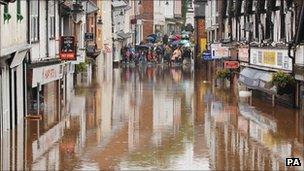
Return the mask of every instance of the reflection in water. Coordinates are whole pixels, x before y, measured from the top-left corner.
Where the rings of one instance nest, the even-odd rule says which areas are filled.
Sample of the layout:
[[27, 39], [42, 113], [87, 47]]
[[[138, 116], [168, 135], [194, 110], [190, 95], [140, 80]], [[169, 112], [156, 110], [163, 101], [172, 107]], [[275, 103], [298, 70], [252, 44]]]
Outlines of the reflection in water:
[[92, 85], [84, 87], [78, 87], [69, 99], [68, 113], [58, 121], [48, 123], [49, 127], [43, 127], [46, 121], [26, 121], [24, 125], [19, 125], [15, 131], [5, 133], [1, 142], [1, 170], [7, 169], [32, 170], [56, 170], [63, 169], [67, 170], [78, 169], [84, 170], [113, 169], [209, 169], [220, 170], [224, 169], [235, 170], [239, 169], [246, 170], [272, 170], [285, 169], [285, 158], [292, 156], [300, 157], [304, 162], [303, 151], [303, 124], [304, 116], [296, 111], [280, 107], [272, 108], [257, 99], [253, 99], [253, 107], [243, 102], [238, 103], [236, 98], [232, 92], [234, 87], [218, 84], [211, 84], [217, 81], [204, 77], [203, 71], [194, 72], [192, 67], [182, 67], [170, 68], [163, 66], [142, 66], [138, 67], [125, 67], [113, 70], [99, 67], [96, 80]]

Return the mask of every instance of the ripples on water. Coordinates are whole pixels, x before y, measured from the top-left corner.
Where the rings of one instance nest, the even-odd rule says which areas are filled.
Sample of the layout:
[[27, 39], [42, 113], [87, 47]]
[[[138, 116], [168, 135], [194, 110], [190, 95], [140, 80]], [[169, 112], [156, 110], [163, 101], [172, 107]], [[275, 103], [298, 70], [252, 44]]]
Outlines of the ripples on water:
[[[216, 81], [207, 78], [204, 72], [199, 70], [195, 73], [191, 67], [184, 67], [168, 68], [159, 66], [157, 67], [123, 68], [105, 72], [100, 69], [95, 83], [88, 87], [78, 87], [75, 94], [70, 100], [67, 113], [48, 130], [40, 130], [39, 139], [37, 139], [37, 121], [29, 121], [18, 127], [25, 128], [26, 133], [18, 135], [16, 139], [8, 137], [14, 137], [15, 133], [7, 133], [1, 141], [1, 169], [54, 170], [83, 170], [134, 169], [203, 170], [224, 170], [274, 170], [285, 169], [285, 157], [299, 156], [304, 164], [303, 151], [303, 114], [297, 111], [280, 107], [273, 108], [268, 104], [253, 98], [253, 107], [245, 103], [239, 103], [233, 93], [233, 88], [221, 84], [215, 85]], [[42, 120], [40, 124], [46, 122]]]

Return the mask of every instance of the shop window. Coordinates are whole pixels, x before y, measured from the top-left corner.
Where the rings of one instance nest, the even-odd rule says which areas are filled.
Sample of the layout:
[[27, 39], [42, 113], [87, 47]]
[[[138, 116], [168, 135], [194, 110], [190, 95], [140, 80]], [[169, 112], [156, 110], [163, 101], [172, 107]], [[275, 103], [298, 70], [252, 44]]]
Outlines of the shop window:
[[263, 63], [262, 59], [263, 55], [262, 52], [259, 51], [258, 54], [258, 63]]
[[278, 52], [277, 55], [277, 65], [281, 67], [283, 66], [283, 54], [280, 52]]
[[284, 59], [284, 69], [289, 69], [289, 64], [290, 58], [287, 56], [285, 56]]

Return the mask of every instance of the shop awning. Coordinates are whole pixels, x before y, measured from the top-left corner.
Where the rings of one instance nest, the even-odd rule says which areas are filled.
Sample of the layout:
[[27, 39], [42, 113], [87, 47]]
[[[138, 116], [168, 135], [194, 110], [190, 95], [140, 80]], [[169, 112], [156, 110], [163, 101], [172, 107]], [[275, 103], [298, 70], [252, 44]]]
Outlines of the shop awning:
[[240, 74], [239, 81], [246, 85], [247, 86], [253, 89], [260, 89], [269, 92], [273, 86], [271, 82], [272, 80], [272, 74], [271, 72], [263, 71], [251, 68], [246, 68], [242, 70]]
[[239, 81], [246, 85], [247, 86], [254, 89], [257, 88], [258, 88], [259, 82], [259, 81], [255, 76], [258, 72], [259, 71], [251, 68], [246, 68], [244, 69], [240, 72]]
[[15, 54], [15, 55], [10, 66], [10, 68], [13, 68], [21, 64], [22, 64], [23, 61], [28, 51], [28, 49], [21, 51], [17, 51]]

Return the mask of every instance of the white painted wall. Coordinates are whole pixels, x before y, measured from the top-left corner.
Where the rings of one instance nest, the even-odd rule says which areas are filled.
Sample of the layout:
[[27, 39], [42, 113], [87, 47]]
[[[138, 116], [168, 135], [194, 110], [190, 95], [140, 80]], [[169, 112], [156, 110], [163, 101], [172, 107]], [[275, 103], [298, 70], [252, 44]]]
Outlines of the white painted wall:
[[155, 30], [155, 25], [160, 25], [164, 26], [165, 25], [165, 21], [166, 7], [168, 6], [166, 6], [164, 1], [160, 0], [155, 0], [153, 6], [154, 4], [154, 28]]
[[4, 5], [0, 5], [0, 12], [1, 10], [0, 21], [1, 25], [0, 32], [0, 46], [1, 52], [0, 56], [2, 56], [5, 54], [13, 53], [16, 48], [27, 45], [27, 34], [25, 34], [27, 29], [27, 14], [26, 1], [21, 1], [21, 13], [24, 18], [20, 21], [17, 21], [17, 7], [16, 3], [9, 3], [8, 7], [9, 9], [9, 13], [11, 16], [11, 20], [10, 18], [9, 22], [4, 22], [3, 13], [4, 9]]
[[[48, 58], [58, 58], [59, 50], [59, 42], [55, 40], [47, 40], [46, 35], [46, 22], [45, 17], [46, 19], [46, 1], [39, 1], [40, 13], [39, 11], [40, 16], [39, 23], [39, 31], [40, 29], [39, 38], [40, 36], [39, 42], [35, 43], [32, 43], [31, 57], [32, 61], [37, 61], [44, 60]], [[59, 4], [55, 3], [55, 7], [56, 7], [55, 11], [56, 29], [56, 39], [59, 39], [59, 24], [58, 5]], [[49, 41], [49, 53], [47, 57], [46, 42]], [[51, 4], [49, 4], [49, 9], [51, 6]]]

